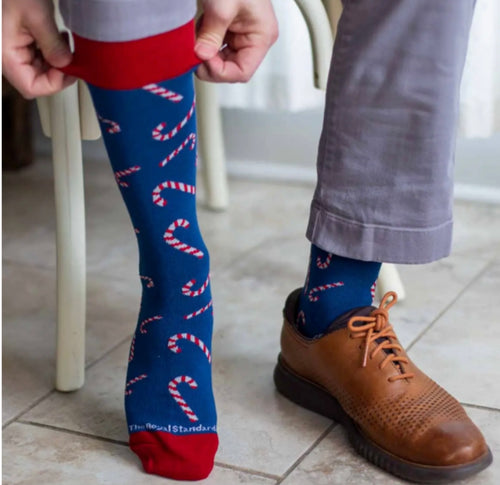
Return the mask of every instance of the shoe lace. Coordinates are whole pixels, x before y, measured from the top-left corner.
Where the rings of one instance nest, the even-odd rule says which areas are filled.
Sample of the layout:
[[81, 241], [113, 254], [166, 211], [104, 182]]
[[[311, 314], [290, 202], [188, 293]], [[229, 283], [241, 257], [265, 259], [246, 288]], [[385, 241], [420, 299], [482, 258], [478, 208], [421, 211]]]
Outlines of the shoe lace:
[[[395, 363], [400, 370], [401, 374], [389, 377], [389, 381], [391, 382], [401, 379], [408, 379], [414, 377], [414, 373], [406, 372], [402, 364], [408, 364], [408, 359], [397, 354], [403, 351], [402, 347], [398, 344], [393, 342], [393, 339], [397, 339], [392, 326], [389, 322], [389, 317], [388, 310], [397, 302], [397, 296], [395, 292], [388, 292], [384, 296], [378, 308], [372, 311], [369, 316], [355, 316], [350, 319], [347, 326], [350, 332], [351, 338], [364, 338], [364, 350], [362, 368], [366, 367], [368, 358], [374, 358], [380, 351], [387, 351], [387, 355], [380, 365], [381, 370], [390, 362]], [[370, 354], [369, 350], [372, 342], [376, 342], [378, 344]], [[364, 323], [359, 326], [358, 322]]]

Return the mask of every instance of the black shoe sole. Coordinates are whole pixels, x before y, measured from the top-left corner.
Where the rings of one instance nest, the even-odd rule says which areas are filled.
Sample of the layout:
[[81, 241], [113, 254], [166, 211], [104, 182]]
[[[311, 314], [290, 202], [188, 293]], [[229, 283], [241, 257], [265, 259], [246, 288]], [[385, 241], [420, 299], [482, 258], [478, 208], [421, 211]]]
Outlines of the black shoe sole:
[[335, 398], [325, 390], [311, 382], [295, 374], [283, 361], [280, 355], [274, 371], [274, 381], [277, 389], [280, 393], [293, 402], [305, 408], [338, 422], [344, 426], [347, 432], [350, 443], [359, 454], [380, 468], [394, 475], [409, 481], [420, 483], [438, 484], [467, 478], [479, 472], [489, 466], [492, 462], [491, 450], [473, 462], [456, 466], [426, 466], [404, 460], [385, 450], [363, 435], [356, 423], [349, 417]]

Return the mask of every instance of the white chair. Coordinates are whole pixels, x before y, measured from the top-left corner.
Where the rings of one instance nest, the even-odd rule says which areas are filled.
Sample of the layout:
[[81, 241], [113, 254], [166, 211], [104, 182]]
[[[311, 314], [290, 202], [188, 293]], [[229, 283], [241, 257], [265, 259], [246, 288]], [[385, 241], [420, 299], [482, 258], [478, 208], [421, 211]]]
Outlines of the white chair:
[[[43, 132], [52, 139], [56, 211], [57, 243], [57, 328], [56, 389], [60, 391], [71, 391], [81, 388], [84, 382], [86, 287], [85, 229], [82, 152], [81, 140], [97, 140], [101, 135], [87, 86], [79, 81], [58, 94], [37, 100]], [[228, 190], [221, 119], [215, 86], [197, 80], [196, 85], [201, 159], [204, 163], [202, 172], [206, 190], [206, 205], [215, 210], [224, 210], [228, 205]], [[311, 38], [315, 73], [315, 85], [321, 89], [326, 89], [329, 66], [333, 43], [333, 33], [340, 13], [339, 2], [326, 0], [327, 10], [320, 0], [296, 0], [298, 5], [306, 20]], [[393, 265], [383, 265], [378, 286], [379, 290], [396, 289], [401, 297], [404, 293], [398, 274]], [[58, 26], [63, 30], [64, 26], [57, 9], [57, 0], [55, 0]]]

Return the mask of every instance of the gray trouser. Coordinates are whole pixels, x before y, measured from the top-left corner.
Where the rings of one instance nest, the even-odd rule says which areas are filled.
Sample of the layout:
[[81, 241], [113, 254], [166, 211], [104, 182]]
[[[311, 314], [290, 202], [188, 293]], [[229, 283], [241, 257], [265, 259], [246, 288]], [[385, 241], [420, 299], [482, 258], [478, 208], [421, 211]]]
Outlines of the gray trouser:
[[330, 252], [355, 259], [401, 263], [425, 263], [448, 255], [451, 247], [454, 149], [457, 118], [459, 87], [475, 0], [345, 0], [334, 51], [328, 87], [323, 129], [318, 154], [318, 182], [312, 204], [307, 236], [313, 243]]
[[[452, 176], [459, 87], [475, 0], [344, 0], [344, 11], [339, 24], [328, 86], [324, 122], [318, 156], [318, 182], [312, 204], [307, 236], [317, 246], [339, 255], [364, 260], [403, 263], [424, 263], [447, 256], [450, 250], [452, 227]], [[195, 0], [61, 0], [63, 15], [69, 27], [81, 36], [104, 41], [122, 41], [150, 36], [180, 26], [193, 16]]]

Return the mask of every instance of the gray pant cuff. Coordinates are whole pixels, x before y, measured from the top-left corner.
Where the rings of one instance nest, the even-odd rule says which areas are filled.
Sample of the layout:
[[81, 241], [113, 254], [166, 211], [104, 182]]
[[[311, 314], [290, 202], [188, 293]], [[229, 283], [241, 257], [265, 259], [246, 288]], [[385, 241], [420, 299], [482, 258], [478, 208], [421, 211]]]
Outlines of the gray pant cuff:
[[367, 224], [349, 220], [331, 213], [313, 202], [306, 237], [314, 244], [324, 250], [341, 256], [359, 260], [404, 264], [419, 264], [428, 263], [445, 257], [450, 254], [453, 222], [450, 220], [436, 227], [428, 228], [404, 228]]

